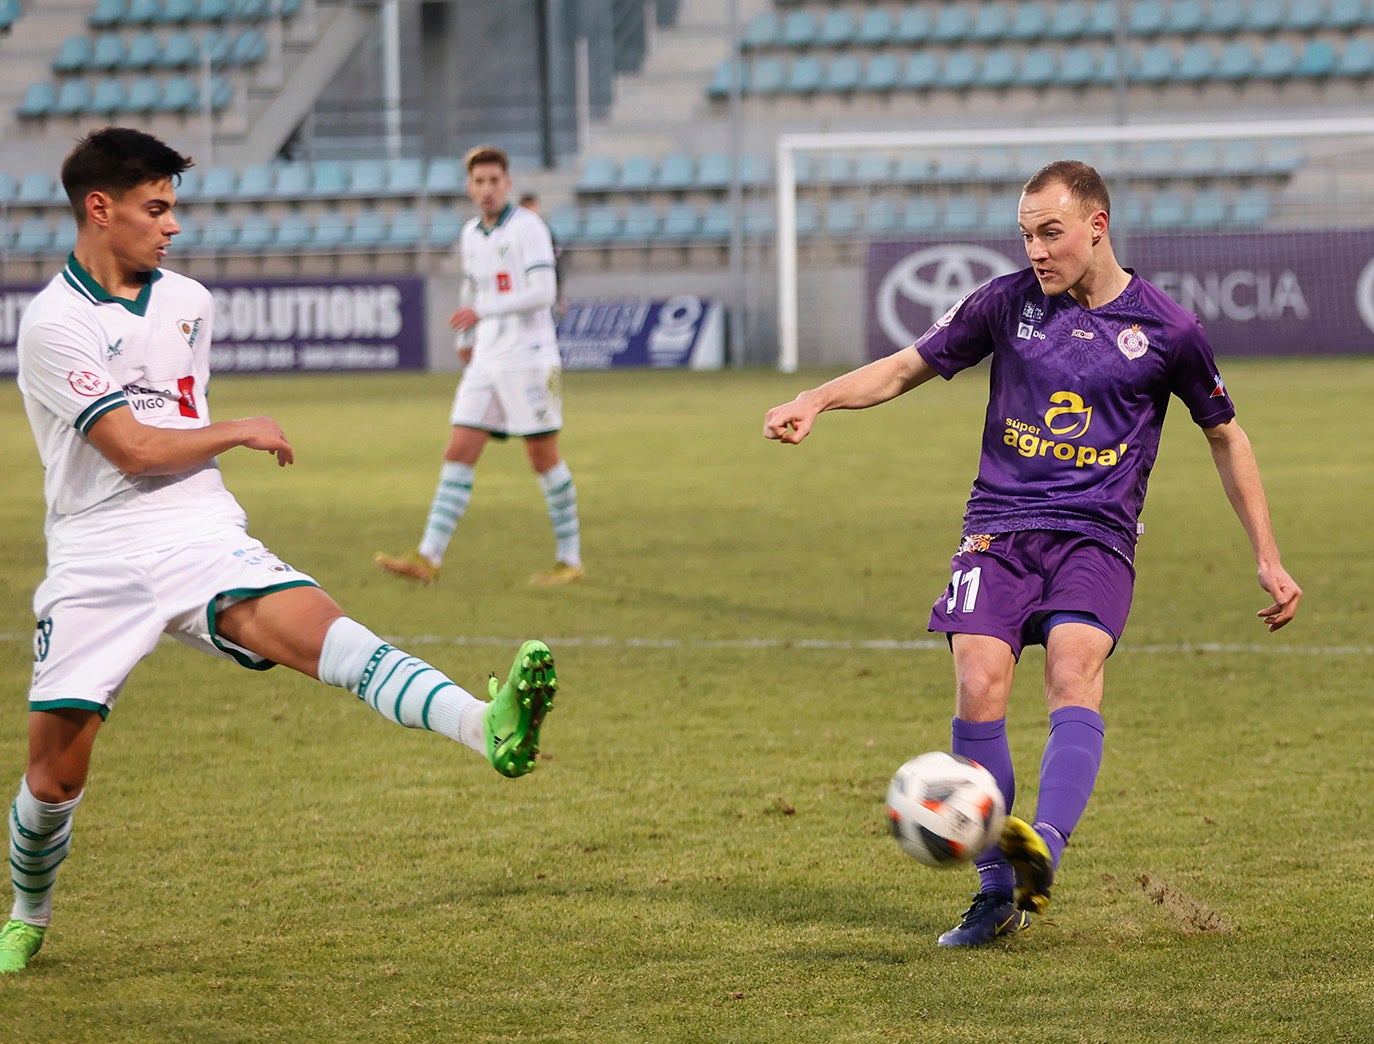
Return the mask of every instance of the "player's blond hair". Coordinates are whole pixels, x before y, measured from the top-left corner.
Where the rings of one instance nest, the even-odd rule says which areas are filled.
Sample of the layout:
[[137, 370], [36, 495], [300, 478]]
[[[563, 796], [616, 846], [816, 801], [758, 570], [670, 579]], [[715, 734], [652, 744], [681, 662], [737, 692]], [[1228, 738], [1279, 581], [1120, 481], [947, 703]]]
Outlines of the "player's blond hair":
[[469, 149], [465, 156], [464, 162], [466, 171], [470, 174], [475, 166], [482, 164], [498, 164], [504, 173], [509, 173], [509, 161], [507, 153], [502, 149], [496, 146], [488, 144], [482, 144]]

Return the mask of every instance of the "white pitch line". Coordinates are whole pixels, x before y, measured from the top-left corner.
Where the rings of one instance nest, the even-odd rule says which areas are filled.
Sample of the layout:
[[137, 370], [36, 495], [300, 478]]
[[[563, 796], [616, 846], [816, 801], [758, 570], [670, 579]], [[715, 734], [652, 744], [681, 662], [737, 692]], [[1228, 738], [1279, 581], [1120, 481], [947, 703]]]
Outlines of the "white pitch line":
[[[795, 650], [847, 651], [912, 651], [945, 650], [948, 644], [942, 639], [864, 639], [766, 638], [710, 639], [592, 636], [545, 639], [552, 648], [628, 649]], [[1374, 646], [1303, 646], [1257, 643], [1195, 643], [1132, 645], [1128, 643], [1120, 648], [1119, 653], [1168, 654], [1220, 654], [1324, 656], [1374, 656]], [[418, 635], [414, 636], [382, 636], [400, 648], [425, 645], [472, 646], [517, 646], [522, 639], [517, 637], [446, 635]], [[0, 634], [0, 643], [30, 642], [33, 635], [29, 634]]]

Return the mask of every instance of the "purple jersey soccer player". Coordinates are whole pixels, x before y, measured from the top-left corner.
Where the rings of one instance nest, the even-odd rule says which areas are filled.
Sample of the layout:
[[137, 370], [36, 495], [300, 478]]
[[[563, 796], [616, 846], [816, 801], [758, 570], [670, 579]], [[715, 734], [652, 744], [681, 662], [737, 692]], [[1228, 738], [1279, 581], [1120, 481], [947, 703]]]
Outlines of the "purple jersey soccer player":
[[1104, 726], [1100, 714], [1105, 662], [1122, 634], [1131, 603], [1138, 523], [1170, 396], [1178, 396], [1206, 437], [1226, 494], [1247, 533], [1257, 562], [1259, 583], [1274, 600], [1257, 614], [1273, 632], [1294, 618], [1302, 592], [1281, 563], [1254, 454], [1232, 406], [1199, 322], [1155, 287], [1118, 264], [1109, 238], [1109, 195], [1097, 171], [1078, 161], [1060, 161], [1041, 169], [1024, 186], [1017, 215], [1031, 268], [993, 280], [956, 305], [913, 345], [802, 394], [766, 413], [764, 435], [788, 444], [800, 443], [825, 410], [866, 408], [890, 400], [938, 376], [947, 378], [991, 355], [990, 391], [981, 456], [948, 586], [931, 611], [929, 629], [950, 636], [957, 692], [951, 748], [992, 770], [1011, 808], [1016, 782], [1004, 725], [1014, 669], [1025, 644], [1044, 644], [1050, 732], [1043, 754], [1037, 810], [1031, 824], [1010, 815], [999, 845], [977, 862], [981, 888], [959, 924], [939, 937], [941, 946], [977, 946], [1020, 931], [1047, 906], [1058, 861], [1089, 799], [1102, 758]]

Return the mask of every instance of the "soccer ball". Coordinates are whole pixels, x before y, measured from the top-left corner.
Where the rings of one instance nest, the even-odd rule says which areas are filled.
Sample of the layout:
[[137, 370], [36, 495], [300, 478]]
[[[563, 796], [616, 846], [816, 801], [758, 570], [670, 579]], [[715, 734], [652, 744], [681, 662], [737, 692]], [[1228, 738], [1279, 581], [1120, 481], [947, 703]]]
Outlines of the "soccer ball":
[[963, 756], [942, 752], [928, 752], [903, 764], [893, 776], [886, 794], [886, 809], [892, 833], [901, 849], [924, 865], [950, 867], [975, 859], [998, 841], [1006, 816], [1005, 800], [992, 774], [979, 764]]

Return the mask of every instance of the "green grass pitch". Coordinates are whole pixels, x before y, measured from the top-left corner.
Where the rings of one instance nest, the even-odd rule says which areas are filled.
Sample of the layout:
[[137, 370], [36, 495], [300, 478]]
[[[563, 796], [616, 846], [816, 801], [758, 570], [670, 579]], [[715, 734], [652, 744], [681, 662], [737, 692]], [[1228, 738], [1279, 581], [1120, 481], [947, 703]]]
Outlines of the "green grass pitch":
[[[800, 448], [763, 440], [762, 413], [828, 373], [570, 373], [564, 446], [579, 487], [588, 581], [566, 590], [531, 590], [525, 580], [553, 560], [547, 517], [519, 446], [491, 445], [440, 584], [419, 590], [376, 572], [372, 552], [414, 546], [437, 474], [453, 378], [428, 375], [217, 378], [211, 392], [216, 417], [272, 414], [294, 439], [295, 467], [238, 449], [221, 462], [259, 538], [322, 582], [349, 612], [480, 692], [526, 636], [550, 641], [563, 683], [537, 774], [508, 782], [455, 743], [391, 726], [348, 695], [278, 669], [259, 675], [167, 643], [135, 671], [102, 733], [46, 946], [26, 974], [0, 981], [0, 1039], [31, 1042], [840, 1041], [1327, 1042], [1368, 1040], [1374, 1014], [1374, 829], [1371, 825], [1374, 558], [1373, 360], [1231, 362], [1224, 373], [1260, 459], [1286, 564], [1307, 592], [1297, 622], [1269, 636], [1253, 616], [1265, 604], [1244, 535], [1224, 499], [1203, 439], [1176, 402], [1151, 487], [1132, 624], [1108, 669], [1106, 758], [1094, 798], [1062, 866], [1054, 903], [1029, 934], [981, 952], [942, 952], [933, 941], [966, 907], [975, 875], [921, 868], [885, 837], [881, 801], [891, 770], [916, 752], [947, 747], [953, 688], [947, 652], [924, 632], [925, 612], [942, 587], [977, 455], [986, 376], [935, 383], [874, 411], [827, 414]], [[43, 570], [41, 477], [16, 390], [0, 386], [0, 682], [0, 801], [8, 802], [23, 766], [32, 592]], [[1045, 723], [1038, 649], [1023, 658], [1009, 719], [1023, 811], [1031, 810]]]

